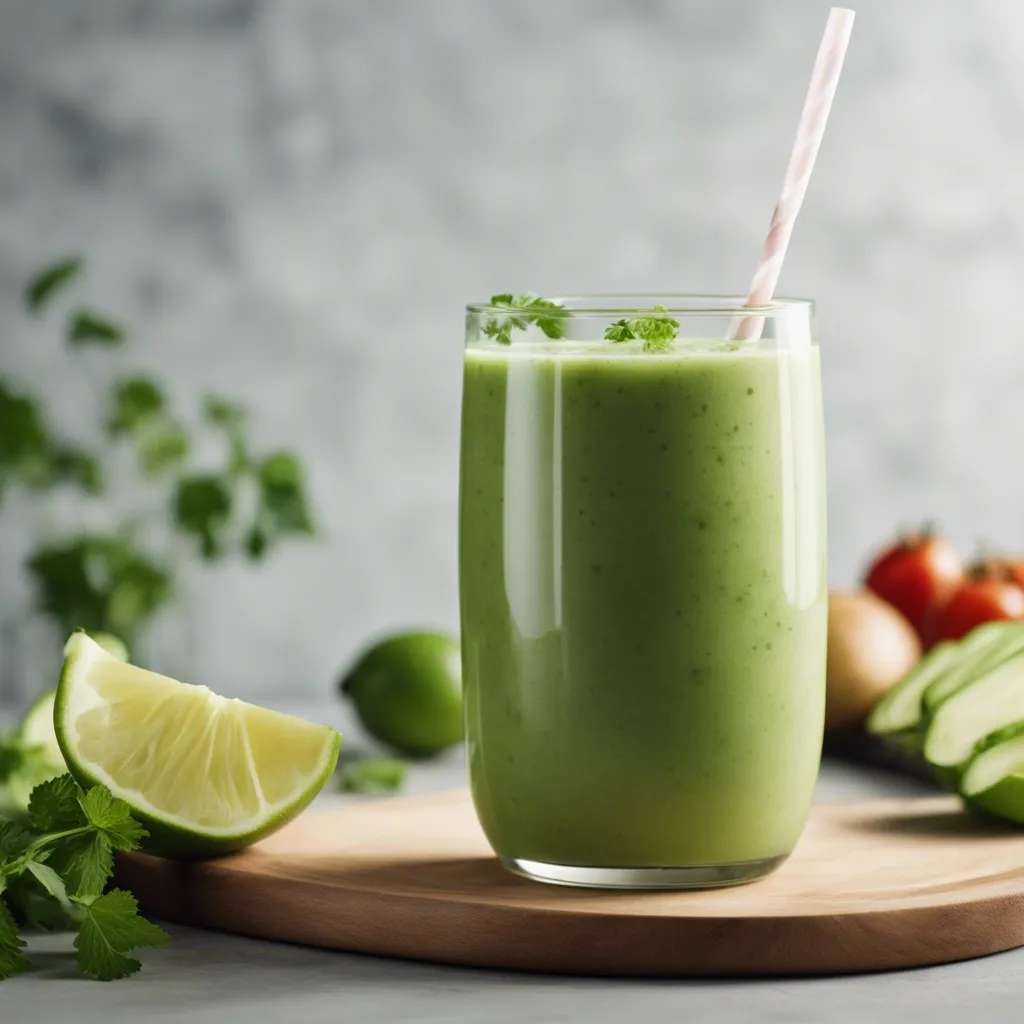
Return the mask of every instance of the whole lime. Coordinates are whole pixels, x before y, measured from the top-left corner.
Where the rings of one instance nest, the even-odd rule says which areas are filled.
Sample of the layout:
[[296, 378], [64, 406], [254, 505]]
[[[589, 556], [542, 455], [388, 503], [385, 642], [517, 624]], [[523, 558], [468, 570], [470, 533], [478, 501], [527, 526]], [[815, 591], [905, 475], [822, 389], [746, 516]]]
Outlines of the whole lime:
[[374, 737], [410, 756], [427, 756], [436, 754], [461, 741], [463, 733], [460, 647], [458, 639], [449, 635], [429, 632], [404, 632], [376, 644], [362, 654], [340, 683], [341, 692], [352, 700], [363, 725]]

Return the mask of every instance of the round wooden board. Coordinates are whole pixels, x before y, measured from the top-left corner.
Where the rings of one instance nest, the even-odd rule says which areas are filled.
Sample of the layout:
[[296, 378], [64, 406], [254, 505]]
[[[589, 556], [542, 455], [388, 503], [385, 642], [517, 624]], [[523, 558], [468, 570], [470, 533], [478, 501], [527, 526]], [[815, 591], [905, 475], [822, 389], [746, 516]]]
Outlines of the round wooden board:
[[139, 854], [121, 858], [118, 881], [134, 890], [144, 910], [160, 917], [236, 933], [322, 947], [457, 964], [553, 972], [613, 975], [796, 975], [875, 971], [966, 959], [1024, 945], [1024, 832], [981, 823], [964, 814], [954, 797], [936, 797], [817, 806], [796, 853], [776, 874], [749, 886], [687, 893], [602, 891], [552, 887], [518, 878], [501, 868], [480, 832], [467, 791], [356, 804], [306, 815], [242, 855], [188, 865]]

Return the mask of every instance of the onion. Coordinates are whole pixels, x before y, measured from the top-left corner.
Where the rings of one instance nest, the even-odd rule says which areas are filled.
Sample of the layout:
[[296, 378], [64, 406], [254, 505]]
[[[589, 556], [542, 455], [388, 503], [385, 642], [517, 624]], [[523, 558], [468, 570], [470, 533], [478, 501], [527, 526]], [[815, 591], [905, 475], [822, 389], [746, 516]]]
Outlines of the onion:
[[830, 593], [829, 601], [826, 705], [825, 724], [830, 730], [859, 726], [875, 704], [921, 657], [921, 646], [918, 636], [904, 617], [891, 606], [868, 591]]

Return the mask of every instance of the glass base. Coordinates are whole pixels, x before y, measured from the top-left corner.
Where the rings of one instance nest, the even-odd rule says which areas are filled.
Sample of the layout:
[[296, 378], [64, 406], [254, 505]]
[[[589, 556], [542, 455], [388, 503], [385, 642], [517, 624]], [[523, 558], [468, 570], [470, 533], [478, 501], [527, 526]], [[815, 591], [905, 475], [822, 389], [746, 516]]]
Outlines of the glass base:
[[613, 889], [686, 890], [733, 886], [752, 882], [772, 872], [786, 859], [786, 854], [772, 858], [721, 865], [703, 865], [684, 867], [599, 868], [559, 865], [521, 859], [502, 857], [501, 862], [505, 868], [526, 878], [549, 884], [577, 887]]

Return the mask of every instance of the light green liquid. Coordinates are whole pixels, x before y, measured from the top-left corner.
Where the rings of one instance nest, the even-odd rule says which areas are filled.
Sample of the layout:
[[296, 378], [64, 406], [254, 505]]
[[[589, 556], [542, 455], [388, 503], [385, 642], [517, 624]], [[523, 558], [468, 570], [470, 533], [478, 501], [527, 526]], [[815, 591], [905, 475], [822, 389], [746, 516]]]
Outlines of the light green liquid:
[[481, 347], [466, 352], [463, 410], [460, 563], [464, 681], [471, 780], [478, 815], [493, 847], [505, 857], [598, 868], [726, 864], [785, 855], [792, 850], [806, 819], [819, 763], [823, 719], [826, 611], [823, 443], [818, 350], [710, 352], [713, 343], [678, 341], [672, 354], [623, 353], [609, 345]]

